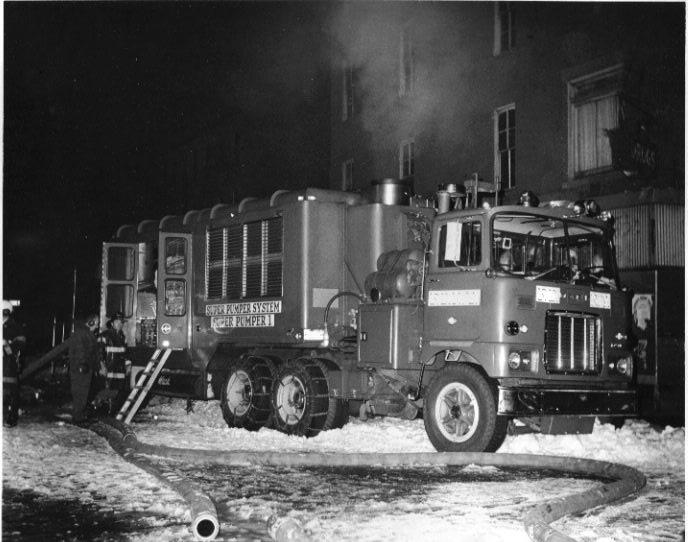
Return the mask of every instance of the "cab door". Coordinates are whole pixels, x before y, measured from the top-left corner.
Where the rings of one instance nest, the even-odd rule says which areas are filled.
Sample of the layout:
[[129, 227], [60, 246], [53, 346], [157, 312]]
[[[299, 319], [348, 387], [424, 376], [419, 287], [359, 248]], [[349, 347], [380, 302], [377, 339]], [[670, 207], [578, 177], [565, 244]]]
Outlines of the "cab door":
[[434, 350], [441, 349], [461, 349], [469, 346], [481, 337], [483, 324], [481, 306], [483, 302], [484, 260], [490, 256], [483, 253], [484, 217], [479, 215], [438, 219], [434, 226], [433, 236], [434, 240], [425, 283], [425, 307], [424, 345]]
[[135, 346], [136, 323], [133, 317], [137, 313], [138, 257], [139, 245], [135, 243], [103, 243], [101, 295], [100, 318], [102, 325], [111, 317], [117, 313], [122, 313], [125, 320], [123, 329], [127, 346]]
[[191, 235], [182, 233], [161, 233], [159, 246], [158, 307], [158, 346], [162, 348], [184, 349], [189, 347], [191, 339], [191, 310], [190, 303], [192, 282], [191, 257]]

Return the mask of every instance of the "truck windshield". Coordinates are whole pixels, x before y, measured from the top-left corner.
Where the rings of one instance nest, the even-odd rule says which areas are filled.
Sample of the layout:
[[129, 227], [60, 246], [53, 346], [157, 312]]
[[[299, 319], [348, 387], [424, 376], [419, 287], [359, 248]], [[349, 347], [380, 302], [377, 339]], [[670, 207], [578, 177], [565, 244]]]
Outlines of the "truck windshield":
[[494, 216], [492, 223], [492, 266], [500, 273], [524, 278], [526, 280], [561, 281], [615, 288], [615, 269], [610, 242], [603, 228], [571, 219], [559, 219], [525, 213], [499, 213]]

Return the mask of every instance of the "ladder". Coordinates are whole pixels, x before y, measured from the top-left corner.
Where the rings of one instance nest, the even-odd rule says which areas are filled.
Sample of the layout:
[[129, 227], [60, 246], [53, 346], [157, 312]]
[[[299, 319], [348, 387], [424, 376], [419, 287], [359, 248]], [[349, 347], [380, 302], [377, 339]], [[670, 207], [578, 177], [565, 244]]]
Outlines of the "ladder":
[[171, 349], [156, 349], [145, 368], [140, 374], [136, 383], [126, 400], [120, 409], [116, 417], [118, 421], [124, 420], [124, 424], [129, 424], [157, 379], [172, 351]]

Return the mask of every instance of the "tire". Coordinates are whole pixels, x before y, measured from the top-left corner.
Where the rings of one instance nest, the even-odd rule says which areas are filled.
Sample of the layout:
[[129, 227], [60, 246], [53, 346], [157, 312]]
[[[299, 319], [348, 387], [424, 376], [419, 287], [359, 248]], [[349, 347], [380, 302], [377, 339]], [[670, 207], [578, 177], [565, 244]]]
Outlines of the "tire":
[[433, 446], [440, 452], [494, 452], [504, 441], [507, 432], [508, 418], [497, 415], [496, 388], [476, 369], [468, 365], [450, 365], [440, 370], [430, 383], [424, 403], [423, 414], [426, 432]]
[[284, 433], [307, 437], [314, 436], [324, 430], [343, 426], [348, 420], [348, 407], [345, 401], [334, 398], [330, 398], [326, 367], [321, 361], [304, 358], [288, 362], [280, 368], [275, 379], [272, 395], [273, 421], [276, 428]]
[[328, 414], [324, 429], [326, 430], [331, 429], [338, 429], [343, 427], [348, 423], [349, 417], [349, 406], [347, 400], [334, 398], [330, 398], [330, 402]]
[[619, 429], [623, 427], [627, 418], [621, 417], [610, 417], [598, 416], [598, 419], [601, 424], [611, 424], [615, 429]]
[[224, 419], [229, 427], [236, 427], [254, 431], [271, 424], [271, 395], [275, 371], [274, 364], [269, 360], [257, 357], [250, 357], [240, 359], [231, 364], [227, 373], [227, 377], [222, 386], [221, 407]]

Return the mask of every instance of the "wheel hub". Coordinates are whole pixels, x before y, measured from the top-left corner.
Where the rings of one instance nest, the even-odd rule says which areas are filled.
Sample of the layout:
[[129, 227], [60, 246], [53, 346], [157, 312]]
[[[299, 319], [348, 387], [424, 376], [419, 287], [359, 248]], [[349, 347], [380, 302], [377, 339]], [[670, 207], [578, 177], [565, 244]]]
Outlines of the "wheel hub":
[[476, 431], [480, 416], [479, 408], [476, 396], [470, 388], [461, 382], [455, 382], [447, 385], [440, 391], [435, 408], [435, 416], [439, 423], [439, 429], [448, 440], [459, 443], [464, 442], [471, 438]]
[[303, 383], [295, 376], [291, 375], [287, 375], [280, 381], [276, 396], [276, 402], [277, 412], [288, 425], [295, 425], [302, 419], [306, 407], [306, 403], [305, 399], [306, 395]]
[[236, 416], [242, 416], [248, 411], [251, 405], [253, 396], [253, 390], [249, 375], [243, 371], [235, 371], [230, 377], [227, 383], [227, 404], [231, 412]]

